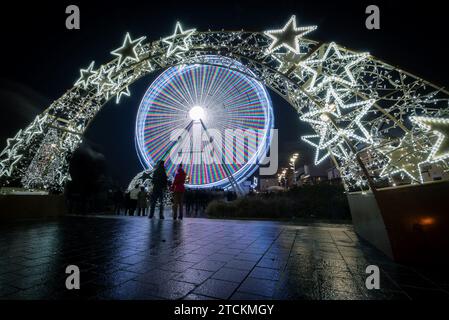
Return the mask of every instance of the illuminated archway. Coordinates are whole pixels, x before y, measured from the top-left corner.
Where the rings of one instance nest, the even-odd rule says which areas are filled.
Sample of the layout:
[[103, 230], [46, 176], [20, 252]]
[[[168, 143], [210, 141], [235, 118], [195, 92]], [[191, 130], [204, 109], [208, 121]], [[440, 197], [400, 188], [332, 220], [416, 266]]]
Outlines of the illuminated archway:
[[423, 166], [436, 165], [447, 171], [449, 155], [449, 92], [426, 81], [376, 59], [367, 53], [357, 53], [333, 43], [320, 43], [303, 37], [317, 27], [297, 27], [296, 19], [293, 15], [282, 28], [263, 32], [229, 31], [211, 31], [201, 32], [194, 29], [184, 30], [180, 23], [176, 24], [174, 34], [157, 41], [145, 42], [145, 38], [132, 39], [128, 33], [121, 47], [111, 52], [115, 59], [96, 68], [93, 62], [85, 69], [81, 69], [80, 77], [73, 87], [53, 103], [25, 129], [19, 131], [15, 137], [7, 140], [7, 145], [0, 155], [0, 177], [2, 185], [20, 185], [26, 188], [62, 188], [68, 178], [68, 159], [81, 142], [83, 133], [106, 102], [114, 98], [117, 103], [125, 96], [130, 94], [129, 87], [133, 82], [150, 73], [176, 65], [211, 64], [205, 57], [211, 54], [232, 58], [226, 68], [245, 73], [248, 67], [251, 71], [250, 76], [256, 78], [284, 98], [297, 110], [300, 120], [311, 125], [311, 133], [302, 139], [316, 148], [315, 163], [331, 156], [348, 188], [361, 188], [367, 185], [394, 185], [396, 180], [407, 183], [421, 183]]

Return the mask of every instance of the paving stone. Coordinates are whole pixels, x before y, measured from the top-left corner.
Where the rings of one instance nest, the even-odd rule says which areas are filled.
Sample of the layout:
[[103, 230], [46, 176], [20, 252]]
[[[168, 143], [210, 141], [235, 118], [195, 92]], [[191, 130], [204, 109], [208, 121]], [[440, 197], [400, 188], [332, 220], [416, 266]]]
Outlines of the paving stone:
[[227, 262], [231, 260], [236, 256], [232, 254], [228, 254], [216, 253], [212, 255], [211, 254], [208, 258], [207, 256], [207, 260], [219, 261], [223, 262]]
[[201, 295], [197, 294], [190, 294], [183, 298], [183, 300], [218, 300], [218, 299]]
[[99, 295], [99, 299], [116, 300], [150, 300], [159, 299], [156, 295], [158, 290], [157, 286], [153, 284], [145, 283], [133, 280], [131, 280], [120, 285], [114, 288], [106, 290]]
[[113, 273], [105, 275], [106, 274], [102, 274], [97, 277], [93, 280], [95, 284], [96, 284], [107, 287], [110, 286], [114, 286], [119, 285], [132, 279], [136, 278], [137, 276], [135, 273], [121, 270], [120, 270]]
[[191, 262], [177, 261], [176, 260], [160, 266], [158, 267], [162, 270], [164, 270], [171, 271], [180, 273], [188, 269], [194, 265], [195, 264]]
[[180, 299], [184, 297], [195, 288], [195, 285], [190, 283], [179, 281], [174, 280], [170, 280], [161, 285], [160, 284], [157, 292], [157, 296], [159, 296], [165, 299], [174, 300]]
[[3, 284], [5, 285], [0, 285], [0, 298], [3, 297], [11, 295], [14, 293], [18, 292], [20, 290], [17, 288], [9, 285]]
[[238, 292], [234, 293], [230, 299], [233, 300], [269, 300], [271, 299], [265, 296], [256, 295], [244, 292], [242, 292], [236, 291]]
[[195, 254], [191, 253], [193, 254], [185, 254], [178, 258], [179, 261], [182, 261], [196, 263], [203, 261], [205, 258], [206, 260], [207, 255]]
[[223, 268], [216, 272], [211, 278], [216, 279], [228, 281], [240, 283], [241, 282], [246, 278], [250, 271], [246, 270], [241, 270], [224, 267]]
[[164, 270], [159, 269], [155, 269], [153, 270], [148, 272], [137, 276], [135, 280], [147, 283], [158, 284], [160, 284], [174, 278], [180, 274], [180, 273]]
[[234, 269], [243, 270], [249, 271], [249, 270], [253, 269], [257, 262], [233, 259], [225, 264], [225, 267]]
[[214, 279], [208, 279], [207, 281], [194, 290], [194, 293], [211, 297], [221, 299], [229, 299], [233, 293], [235, 289], [239, 286], [239, 283], [225, 281]]
[[200, 284], [202, 283], [214, 274], [214, 272], [210, 271], [201, 270], [195, 269], [187, 269], [187, 270], [183, 272], [179, 275], [174, 278], [176, 280], [182, 281], [195, 284]]
[[265, 279], [247, 278], [240, 286], [238, 289], [239, 292], [243, 292], [252, 294], [259, 295], [270, 298], [274, 295], [275, 290], [278, 283], [277, 281], [267, 280]]
[[249, 276], [250, 277], [261, 279], [277, 281], [280, 279], [281, 273], [280, 271], [267, 268], [255, 267], [252, 271]]
[[192, 266], [192, 268], [201, 270], [212, 271], [217, 271], [225, 265], [225, 262], [212, 260], [205, 260]]

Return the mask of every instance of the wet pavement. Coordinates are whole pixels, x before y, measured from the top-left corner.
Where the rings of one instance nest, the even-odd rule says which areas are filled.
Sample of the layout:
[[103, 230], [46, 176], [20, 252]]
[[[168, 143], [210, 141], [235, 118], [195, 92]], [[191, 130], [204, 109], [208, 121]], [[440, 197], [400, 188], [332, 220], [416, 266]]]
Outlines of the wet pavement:
[[[246, 299], [449, 299], [449, 278], [443, 270], [417, 271], [412, 268], [396, 264], [374, 248], [357, 237], [351, 225], [324, 224], [304, 225], [294, 225], [277, 222], [215, 220], [187, 218], [183, 221], [163, 220], [150, 220], [144, 217], [81, 217], [69, 216], [57, 220], [4, 223], [0, 226], [0, 299]], [[68, 265], [77, 265], [81, 272], [81, 290], [67, 290], [65, 286], [66, 276], [65, 270]], [[365, 283], [366, 275], [365, 270], [368, 265], [377, 265], [381, 269], [379, 290], [367, 290]]]

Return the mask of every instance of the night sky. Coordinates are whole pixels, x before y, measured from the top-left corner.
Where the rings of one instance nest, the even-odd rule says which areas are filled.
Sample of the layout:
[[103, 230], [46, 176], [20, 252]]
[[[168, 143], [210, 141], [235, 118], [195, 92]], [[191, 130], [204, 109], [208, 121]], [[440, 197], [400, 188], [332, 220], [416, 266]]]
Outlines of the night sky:
[[[2, 71], [0, 75], [0, 149], [6, 145], [6, 139], [31, 122], [33, 118], [71, 87], [78, 77], [80, 67], [86, 67], [94, 59], [97, 65], [110, 61], [113, 57], [108, 53], [121, 45], [125, 33], [129, 31], [133, 38], [147, 35], [147, 39], [156, 39], [172, 34], [176, 20], [181, 21], [186, 28], [208, 29], [245, 30], [263, 31], [282, 27], [292, 14], [296, 14], [299, 25], [318, 25], [318, 29], [308, 36], [313, 40], [333, 42], [358, 51], [367, 51], [381, 59], [444, 87], [448, 85], [447, 75], [449, 70], [446, 47], [448, 28], [447, 12], [442, 1], [428, 1], [417, 3], [370, 1], [264, 1], [210, 1], [206, 2], [186, 1], [160, 1], [158, 5], [150, 1], [54, 1], [15, 2], [2, 9], [0, 18]], [[141, 169], [134, 146], [134, 127], [139, 101], [156, 74], [142, 79], [131, 87], [131, 98], [124, 97], [121, 104], [110, 103], [104, 107], [86, 133], [85, 139], [88, 146], [96, 152], [104, 155], [109, 174], [124, 185]], [[286, 161], [287, 155], [295, 151], [300, 151], [308, 163], [312, 149], [299, 142], [301, 134], [308, 133], [310, 129], [301, 124], [292, 108], [271, 91], [276, 121], [275, 127], [279, 129], [281, 145], [281, 160]], [[381, 30], [366, 30], [365, 25], [365, 7], [370, 4], [378, 4], [381, 12]], [[81, 30], [66, 30], [65, 25], [65, 7], [70, 4], [77, 4], [81, 11]]]

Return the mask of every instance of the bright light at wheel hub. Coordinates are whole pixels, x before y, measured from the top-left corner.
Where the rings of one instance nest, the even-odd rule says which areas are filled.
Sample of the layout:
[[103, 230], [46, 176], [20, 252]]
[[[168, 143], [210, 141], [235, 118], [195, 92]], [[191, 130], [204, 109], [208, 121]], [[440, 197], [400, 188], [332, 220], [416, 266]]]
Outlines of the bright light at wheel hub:
[[190, 109], [189, 114], [190, 118], [195, 121], [200, 121], [198, 120], [204, 119], [205, 113], [203, 108], [199, 106], [194, 106], [194, 107]]

